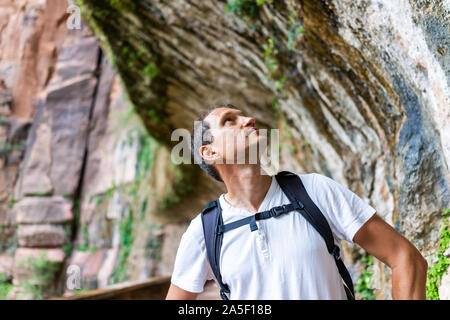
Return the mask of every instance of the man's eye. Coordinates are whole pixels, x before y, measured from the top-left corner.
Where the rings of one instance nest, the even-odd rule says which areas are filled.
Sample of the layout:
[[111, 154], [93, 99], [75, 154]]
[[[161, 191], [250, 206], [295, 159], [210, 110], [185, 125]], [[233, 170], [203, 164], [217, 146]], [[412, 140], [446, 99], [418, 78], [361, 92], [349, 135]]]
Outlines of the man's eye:
[[224, 122], [224, 124], [228, 121], [232, 121], [232, 118], [226, 118]]

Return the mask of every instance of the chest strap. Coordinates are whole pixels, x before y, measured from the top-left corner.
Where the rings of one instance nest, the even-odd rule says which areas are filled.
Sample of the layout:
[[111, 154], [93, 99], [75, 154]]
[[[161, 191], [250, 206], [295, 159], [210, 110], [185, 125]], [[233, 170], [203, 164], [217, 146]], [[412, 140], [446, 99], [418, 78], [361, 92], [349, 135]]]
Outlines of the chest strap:
[[295, 202], [271, 208], [270, 210], [259, 212], [251, 216], [232, 222], [227, 224], [223, 224], [218, 226], [217, 234], [219, 235], [223, 233], [237, 228], [249, 224], [250, 226], [251, 231], [259, 230], [256, 224], [256, 220], [269, 219], [267, 218], [277, 217], [288, 212], [296, 210], [300, 210], [304, 208], [304, 206], [301, 201], [295, 201]]

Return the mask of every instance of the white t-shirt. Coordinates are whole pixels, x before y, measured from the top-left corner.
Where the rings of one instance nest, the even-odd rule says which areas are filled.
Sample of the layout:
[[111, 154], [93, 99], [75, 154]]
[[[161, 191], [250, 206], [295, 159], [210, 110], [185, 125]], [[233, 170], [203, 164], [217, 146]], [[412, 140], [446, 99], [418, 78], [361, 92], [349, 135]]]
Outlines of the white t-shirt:
[[[228, 285], [231, 292], [229, 296], [231, 300], [240, 299], [347, 299], [341, 278], [332, 255], [328, 253], [324, 240], [297, 210], [275, 217], [257, 221], [258, 230], [251, 232], [250, 227], [245, 225], [224, 233], [220, 259], [220, 266], [223, 282]], [[308, 194], [324, 215], [330, 226], [337, 245], [341, 247], [340, 238], [351, 242], [359, 228], [377, 211], [349, 190], [328, 177], [314, 173], [309, 174], [299, 174]], [[202, 292], [206, 280], [215, 279], [207, 257], [200, 213], [193, 219], [182, 237], [176, 256], [171, 282], [184, 290], [197, 293]], [[273, 175], [271, 185], [258, 211], [264, 211], [290, 202]], [[224, 198], [222, 193], [219, 199], [225, 224], [253, 215], [252, 212], [231, 206]]]

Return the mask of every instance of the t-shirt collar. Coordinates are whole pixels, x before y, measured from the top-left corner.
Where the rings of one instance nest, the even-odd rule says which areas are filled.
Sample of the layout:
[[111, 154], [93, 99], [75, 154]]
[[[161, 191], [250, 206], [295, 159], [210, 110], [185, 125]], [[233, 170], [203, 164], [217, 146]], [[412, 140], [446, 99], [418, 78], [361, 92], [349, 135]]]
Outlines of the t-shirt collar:
[[[266, 210], [267, 205], [272, 197], [276, 189], [277, 183], [274, 175], [272, 178], [271, 184], [261, 204], [260, 205], [258, 212], [260, 212]], [[254, 214], [245, 209], [236, 207], [233, 206], [226, 201], [224, 197], [224, 193], [222, 193], [219, 198], [220, 204], [223, 210], [231, 211], [236, 212], [247, 215], [252, 214]]]

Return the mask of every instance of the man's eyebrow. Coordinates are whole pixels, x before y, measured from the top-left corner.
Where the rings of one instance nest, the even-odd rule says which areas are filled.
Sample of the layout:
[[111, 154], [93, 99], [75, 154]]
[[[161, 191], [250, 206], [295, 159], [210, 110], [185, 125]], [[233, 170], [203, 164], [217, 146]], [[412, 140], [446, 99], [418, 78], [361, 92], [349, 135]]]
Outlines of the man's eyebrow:
[[224, 112], [220, 118], [220, 122], [218, 123], [223, 124], [224, 120], [225, 120], [225, 118], [231, 114], [235, 113], [239, 115], [242, 115], [242, 111], [240, 110], [233, 110], [235, 111], [230, 110], [225, 112]]

